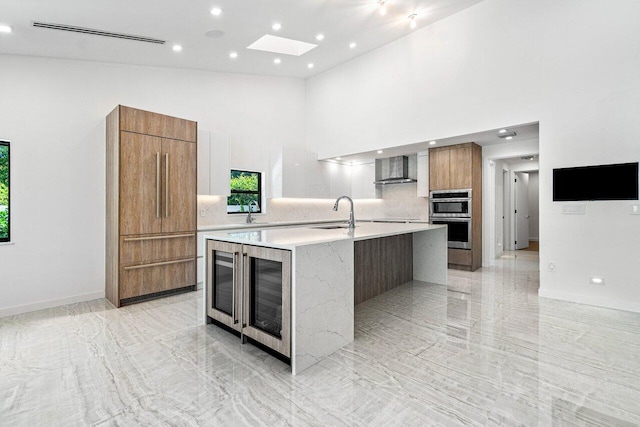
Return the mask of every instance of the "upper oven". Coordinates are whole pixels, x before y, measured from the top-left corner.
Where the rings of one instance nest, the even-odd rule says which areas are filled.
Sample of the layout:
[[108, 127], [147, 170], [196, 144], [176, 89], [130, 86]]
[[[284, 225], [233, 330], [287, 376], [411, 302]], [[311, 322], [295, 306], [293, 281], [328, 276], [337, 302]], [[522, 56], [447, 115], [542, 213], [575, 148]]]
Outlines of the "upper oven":
[[463, 190], [442, 190], [432, 191], [430, 194], [430, 217], [435, 218], [466, 217], [471, 217], [472, 204], [471, 203], [471, 189], [465, 189]]

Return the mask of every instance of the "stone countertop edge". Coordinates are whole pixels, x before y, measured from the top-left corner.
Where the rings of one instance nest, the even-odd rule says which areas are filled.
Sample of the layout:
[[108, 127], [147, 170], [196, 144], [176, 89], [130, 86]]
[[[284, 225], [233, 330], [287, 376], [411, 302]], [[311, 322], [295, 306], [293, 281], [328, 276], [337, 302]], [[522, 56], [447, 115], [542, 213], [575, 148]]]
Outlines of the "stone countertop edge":
[[447, 227], [443, 225], [434, 225], [422, 223], [367, 223], [367, 225], [360, 226], [352, 233], [347, 229], [316, 229], [309, 227], [294, 227], [268, 230], [235, 230], [235, 232], [214, 232], [204, 235], [204, 239], [209, 239], [228, 242], [289, 250], [293, 250], [298, 247], [345, 240], [352, 240], [357, 241], [433, 230]]

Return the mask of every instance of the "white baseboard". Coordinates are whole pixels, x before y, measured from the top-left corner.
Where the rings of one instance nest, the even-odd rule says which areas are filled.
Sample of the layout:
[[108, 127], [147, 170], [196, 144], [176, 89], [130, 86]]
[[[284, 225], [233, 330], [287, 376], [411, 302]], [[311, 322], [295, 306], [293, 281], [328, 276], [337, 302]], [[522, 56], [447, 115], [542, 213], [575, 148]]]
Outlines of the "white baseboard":
[[531, 237], [530, 236], [529, 241], [537, 241], [535, 242], [539, 241], [539, 238], [535, 238]]
[[640, 313], [640, 303], [630, 301], [592, 296], [588, 296], [550, 290], [540, 288], [537, 294], [541, 297], [578, 303], [588, 305], [626, 311]]
[[0, 308], [0, 317], [4, 317], [34, 311], [61, 306], [69, 304], [87, 301], [106, 297], [104, 291], [90, 293], [64, 298], [39, 302], [12, 307]]

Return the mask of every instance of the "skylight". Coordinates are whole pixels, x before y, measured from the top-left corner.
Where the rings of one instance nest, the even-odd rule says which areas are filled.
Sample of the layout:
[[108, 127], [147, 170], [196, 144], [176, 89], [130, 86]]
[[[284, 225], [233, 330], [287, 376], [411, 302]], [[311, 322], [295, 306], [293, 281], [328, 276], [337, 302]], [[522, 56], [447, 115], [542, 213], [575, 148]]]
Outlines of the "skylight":
[[258, 50], [275, 53], [297, 56], [301, 56], [316, 47], [316, 44], [309, 43], [291, 39], [269, 35], [267, 34], [248, 46], [248, 49]]

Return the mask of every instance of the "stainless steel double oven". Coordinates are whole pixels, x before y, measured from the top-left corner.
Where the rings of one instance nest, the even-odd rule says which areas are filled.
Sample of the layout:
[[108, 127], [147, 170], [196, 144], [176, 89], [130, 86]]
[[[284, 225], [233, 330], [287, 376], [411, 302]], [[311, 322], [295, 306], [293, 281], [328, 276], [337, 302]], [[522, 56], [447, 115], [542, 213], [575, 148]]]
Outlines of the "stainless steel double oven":
[[472, 189], [461, 189], [459, 190], [435, 190], [430, 192], [430, 220], [432, 224], [442, 224], [448, 226], [448, 248], [471, 249], [472, 237]]

